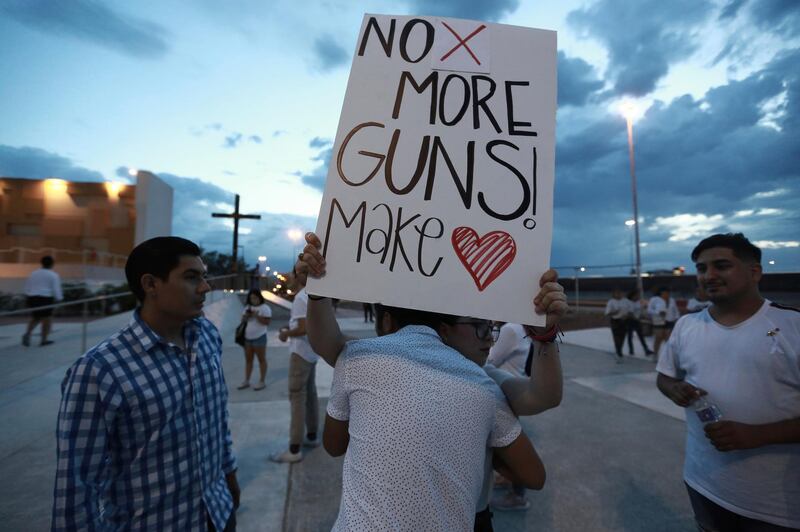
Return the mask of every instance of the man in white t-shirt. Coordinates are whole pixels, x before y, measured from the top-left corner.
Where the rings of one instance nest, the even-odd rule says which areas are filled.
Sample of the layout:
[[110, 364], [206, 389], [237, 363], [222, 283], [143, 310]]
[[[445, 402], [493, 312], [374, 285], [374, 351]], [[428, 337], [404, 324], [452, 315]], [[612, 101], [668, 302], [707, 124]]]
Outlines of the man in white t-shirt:
[[741, 234], [712, 235], [700, 242], [691, 255], [696, 264], [698, 283], [705, 289], [712, 304], [709, 308], [680, 318], [657, 366], [659, 390], [678, 405], [686, 407], [687, 439], [684, 475], [696, 519], [702, 530], [737, 531], [778, 531], [800, 529], [800, 311], [765, 300], [759, 293], [761, 251]]
[[[24, 289], [28, 307], [34, 308], [51, 305], [56, 301], [63, 301], [63, 296], [60, 277], [53, 269], [54, 261], [51, 256], [44, 256], [41, 260], [42, 267], [32, 272], [26, 281]], [[26, 347], [30, 345], [30, 336], [37, 325], [41, 322], [41, 338], [40, 345], [45, 346], [53, 343], [48, 337], [51, 327], [51, 317], [54, 309], [33, 310], [32, 315], [22, 339], [22, 344]]]
[[626, 321], [630, 311], [628, 303], [623, 297], [623, 291], [619, 288], [614, 288], [612, 294], [612, 298], [608, 300], [604, 313], [610, 320], [610, 325], [617, 359], [617, 363], [621, 363], [623, 359], [622, 349], [624, 344], [626, 332], [627, 332]]
[[668, 340], [676, 322], [681, 317], [675, 301], [670, 295], [670, 288], [663, 286], [657, 289], [657, 294], [649, 300], [648, 307], [648, 313], [652, 321], [654, 337], [654, 351], [657, 358], [662, 344], [662, 343]]
[[[376, 306], [376, 328], [381, 337], [349, 342], [339, 331], [329, 299], [309, 296], [309, 337], [319, 355], [336, 367], [323, 438], [324, 447], [334, 456], [344, 455], [342, 502], [334, 530], [424, 530], [473, 531], [475, 512], [482, 484], [487, 445], [493, 447], [496, 467], [506, 476], [530, 488], [539, 490], [544, 484], [544, 468], [529, 439], [523, 433], [500, 388], [473, 359], [463, 355], [459, 346], [475, 337], [485, 339], [488, 325], [484, 320], [444, 316], [414, 310]], [[318, 238], [310, 233], [299, 271], [321, 276], [325, 269]], [[535, 301], [537, 310], [546, 311], [555, 298], [563, 305], [563, 290], [552, 296], [547, 283]], [[490, 343], [484, 344], [482, 358], [488, 353]]]
[[695, 292], [695, 296], [688, 300], [686, 307], [686, 311], [689, 313], [699, 312], [708, 307], [711, 306], [711, 301], [709, 301], [707, 295], [702, 287], [698, 286]]
[[318, 395], [315, 381], [316, 363], [319, 357], [310, 346], [306, 332], [308, 298], [303, 283], [294, 275], [290, 275], [289, 284], [296, 292], [291, 309], [289, 326], [280, 329], [279, 337], [282, 342], [290, 338], [289, 395], [291, 411], [289, 449], [271, 456], [271, 461], [293, 463], [302, 460], [301, 445], [312, 448], [320, 445], [317, 437], [318, 429]]

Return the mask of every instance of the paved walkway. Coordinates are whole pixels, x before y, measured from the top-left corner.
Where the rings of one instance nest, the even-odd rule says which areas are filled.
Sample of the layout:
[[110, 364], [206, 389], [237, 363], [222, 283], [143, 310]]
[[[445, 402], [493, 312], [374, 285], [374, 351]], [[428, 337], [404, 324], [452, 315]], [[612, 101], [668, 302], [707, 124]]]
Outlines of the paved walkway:
[[[565, 374], [565, 397], [560, 408], [522, 421], [547, 465], [548, 483], [542, 492], [528, 492], [533, 507], [528, 512], [495, 514], [495, 529], [499, 531], [674, 531], [693, 530], [691, 514], [681, 479], [684, 431], [681, 413], [655, 391], [653, 361], [628, 356], [624, 364], [615, 364], [609, 329], [568, 333], [561, 351]], [[231, 295], [212, 304], [207, 312], [220, 328], [227, 343], [222, 356], [230, 393], [229, 408], [244, 500], [237, 516], [240, 531], [283, 531], [312, 532], [329, 530], [337, 514], [340, 494], [342, 460], [329, 457], [320, 447], [309, 452], [303, 462], [289, 466], [267, 461], [269, 453], [284, 449], [288, 440], [288, 349], [278, 341], [276, 331], [289, 320], [287, 310], [275, 306], [269, 341], [267, 388], [261, 391], [237, 390], [244, 367], [241, 349], [232, 342], [233, 330], [242, 306]], [[25, 349], [18, 345], [19, 326], [0, 327], [0, 351], [5, 371], [0, 377], [0, 479], [0, 518], [4, 531], [46, 531], [49, 526], [55, 451], [54, 428], [60, 394], [59, 385], [66, 369], [80, 354], [80, 325], [57, 323], [52, 337], [57, 343], [50, 347]], [[359, 338], [372, 335], [371, 324], [365, 324], [359, 313], [340, 309], [339, 320], [343, 330]], [[89, 328], [90, 346], [117, 329], [129, 319], [128, 314], [96, 321]], [[316, 369], [323, 416], [333, 370], [321, 362]]]

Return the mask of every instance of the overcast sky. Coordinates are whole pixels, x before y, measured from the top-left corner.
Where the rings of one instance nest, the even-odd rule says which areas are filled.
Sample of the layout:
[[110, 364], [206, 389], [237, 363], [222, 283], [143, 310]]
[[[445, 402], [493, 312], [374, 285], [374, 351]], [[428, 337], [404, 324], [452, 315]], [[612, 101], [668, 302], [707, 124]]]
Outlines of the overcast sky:
[[586, 266], [598, 273], [619, 273], [590, 267], [632, 262], [632, 234], [624, 222], [632, 217], [625, 122], [618, 111], [621, 101], [633, 100], [644, 114], [635, 126], [642, 259], [645, 270], [691, 264], [687, 254], [699, 239], [714, 232], [742, 231], [764, 249], [766, 271], [800, 271], [800, 0], [563, 0], [559, 2], [505, 0], [285, 1], [184, 1], [0, 0], [0, 175], [32, 178], [59, 177], [71, 180], [126, 180], [128, 168], [148, 169], [175, 187], [174, 232], [213, 250], [230, 251], [232, 229], [209, 213], [232, 208], [234, 192], [241, 194], [243, 211], [262, 214], [262, 221], [244, 221], [241, 239], [249, 263], [261, 254], [285, 268], [293, 251], [287, 229], [313, 230], [362, 13], [450, 16], [557, 30], [559, 63], [555, 209], [552, 263], [559, 266]]

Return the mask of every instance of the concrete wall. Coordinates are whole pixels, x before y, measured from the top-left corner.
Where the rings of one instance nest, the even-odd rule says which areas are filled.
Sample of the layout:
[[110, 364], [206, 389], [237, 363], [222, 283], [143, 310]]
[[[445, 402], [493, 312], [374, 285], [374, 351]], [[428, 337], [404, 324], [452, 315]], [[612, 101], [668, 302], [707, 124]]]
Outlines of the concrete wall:
[[171, 236], [172, 234], [173, 189], [158, 177], [148, 171], [139, 171], [137, 175], [136, 197], [135, 202], [137, 215], [136, 222], [135, 240], [134, 246], [148, 239], [158, 236]]

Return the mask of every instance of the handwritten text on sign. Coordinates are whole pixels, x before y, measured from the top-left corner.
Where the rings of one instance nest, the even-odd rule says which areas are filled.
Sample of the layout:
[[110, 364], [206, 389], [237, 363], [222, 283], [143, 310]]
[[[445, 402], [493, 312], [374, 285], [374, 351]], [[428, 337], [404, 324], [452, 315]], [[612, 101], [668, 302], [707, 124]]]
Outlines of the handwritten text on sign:
[[538, 278], [547, 268], [551, 238], [555, 111], [555, 33], [547, 31], [454, 19], [375, 16], [367, 15], [364, 19], [353, 62], [317, 228], [329, 267], [326, 278], [309, 282], [309, 292], [420, 309], [534, 324], [542, 320], [533, 315], [531, 301], [538, 288]]

